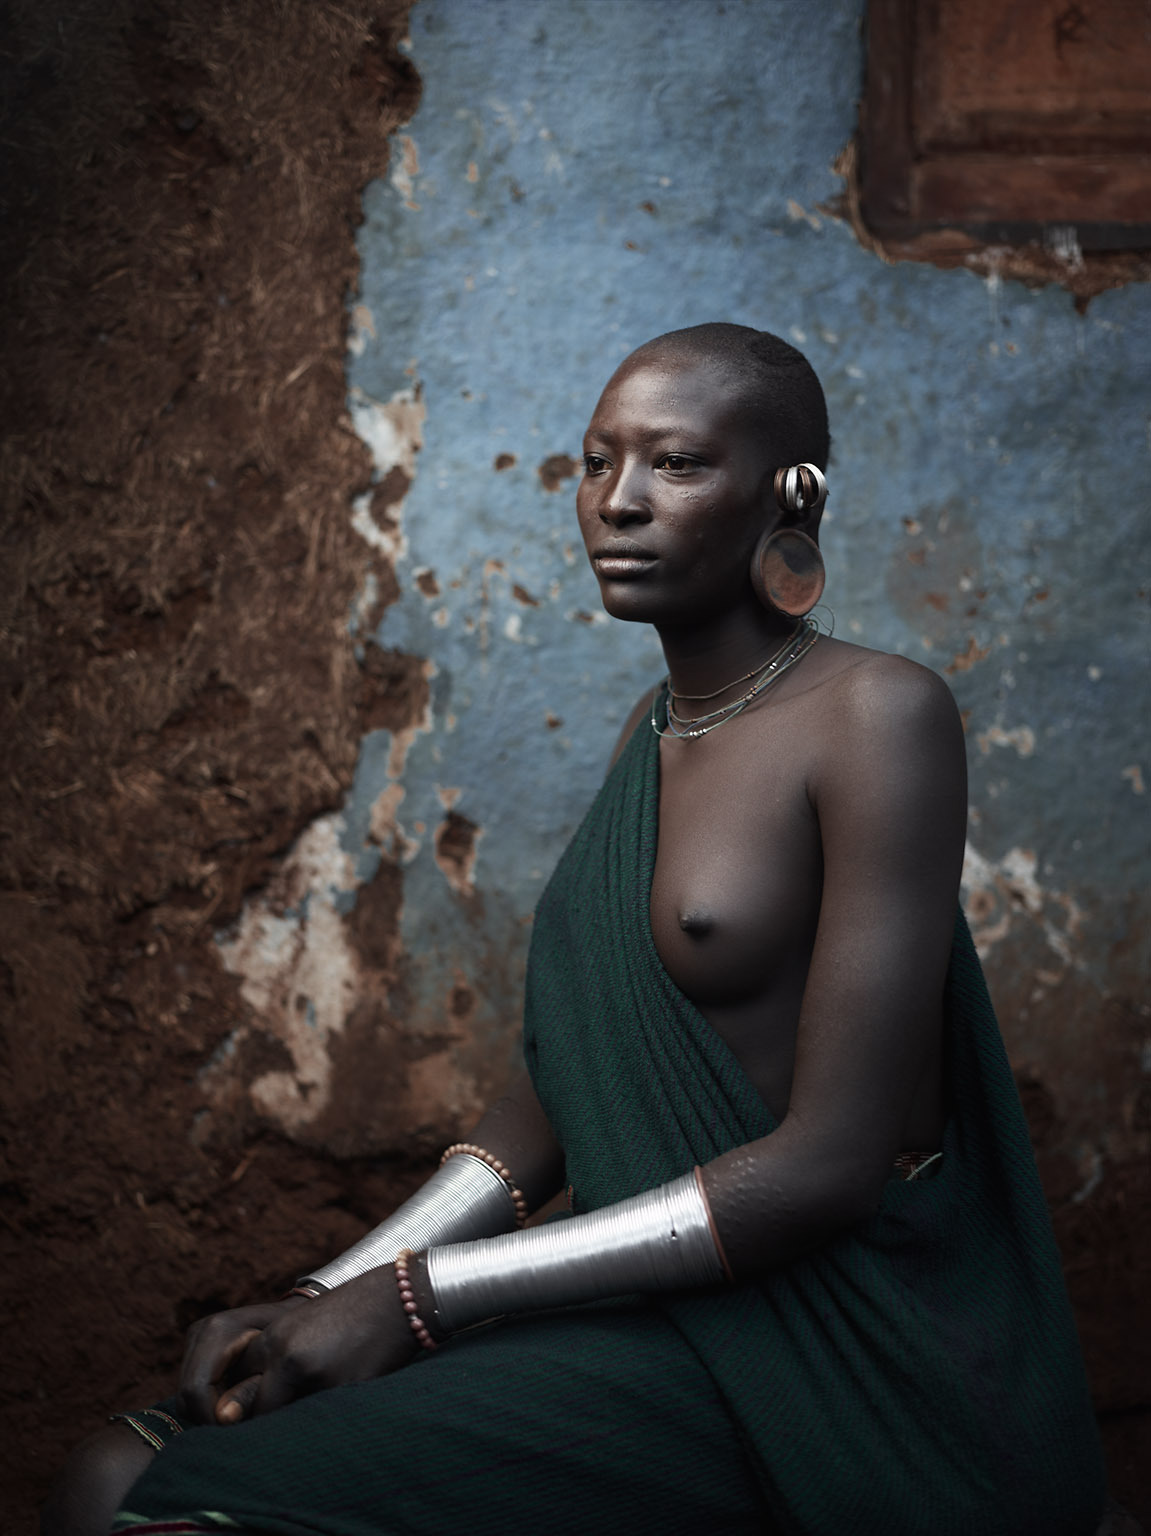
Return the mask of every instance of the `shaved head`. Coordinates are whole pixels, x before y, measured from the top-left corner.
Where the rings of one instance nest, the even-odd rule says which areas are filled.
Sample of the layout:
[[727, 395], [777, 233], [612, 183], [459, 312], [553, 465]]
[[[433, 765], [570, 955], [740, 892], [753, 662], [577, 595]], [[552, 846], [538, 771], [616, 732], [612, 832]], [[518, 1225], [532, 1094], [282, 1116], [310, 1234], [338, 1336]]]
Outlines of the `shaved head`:
[[761, 430], [777, 466], [810, 462], [825, 470], [830, 446], [825, 396], [814, 370], [801, 352], [774, 334], [735, 324], [709, 323], [667, 333], [644, 344], [625, 361], [629, 363], [668, 361], [707, 365], [736, 385]]

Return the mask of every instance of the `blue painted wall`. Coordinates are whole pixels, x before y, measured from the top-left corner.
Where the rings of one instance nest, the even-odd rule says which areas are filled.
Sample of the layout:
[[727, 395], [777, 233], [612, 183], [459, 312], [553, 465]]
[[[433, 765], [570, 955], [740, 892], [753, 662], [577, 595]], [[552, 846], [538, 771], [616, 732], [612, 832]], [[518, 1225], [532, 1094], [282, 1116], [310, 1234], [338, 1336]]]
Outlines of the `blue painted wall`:
[[[552, 455], [574, 455], [599, 390], [623, 354], [662, 330], [720, 318], [778, 331], [805, 350], [826, 386], [834, 439], [825, 545], [836, 633], [944, 670], [967, 717], [972, 775], [968, 899], [1017, 1063], [1047, 1084], [1081, 1188], [1136, 1139], [1151, 1066], [1151, 1024], [1135, 989], [1146, 972], [1148, 853], [1148, 498], [1151, 290], [1138, 286], [1104, 294], [1080, 317], [1067, 294], [912, 264], [885, 266], [819, 205], [841, 189], [831, 163], [855, 130], [862, 71], [862, 5], [855, 0], [419, 0], [412, 17], [411, 52], [425, 89], [418, 113], [394, 147], [392, 177], [366, 189], [348, 371], [353, 413], [385, 474], [406, 448], [379, 423], [417, 397], [427, 413], [398, 532], [384, 528], [401, 590], [372, 633], [353, 615], [357, 638], [430, 660], [432, 710], [398, 755], [387, 731], [367, 738], [341, 835], [362, 882], [382, 856], [404, 860], [403, 963], [394, 1006], [413, 1035], [441, 1033], [449, 988], [463, 982], [476, 997], [469, 1023], [441, 1064], [474, 1090], [450, 1099], [462, 1114], [514, 1054], [520, 981], [533, 902], [595, 789], [629, 703], [662, 670], [654, 637], [603, 617], [577, 542], [572, 478], [549, 490], [537, 470]], [[471, 869], [451, 884], [433, 846], [448, 805], [480, 829]], [[373, 804], [394, 810], [400, 839], [368, 838]]]

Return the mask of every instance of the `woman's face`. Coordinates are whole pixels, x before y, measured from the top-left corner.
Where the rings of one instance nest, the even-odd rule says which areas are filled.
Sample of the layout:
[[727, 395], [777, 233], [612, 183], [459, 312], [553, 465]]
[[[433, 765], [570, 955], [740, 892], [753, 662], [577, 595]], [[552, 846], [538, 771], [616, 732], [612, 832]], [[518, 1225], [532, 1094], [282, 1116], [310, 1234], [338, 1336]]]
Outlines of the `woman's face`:
[[771, 488], [773, 466], [744, 399], [717, 366], [656, 356], [628, 359], [610, 381], [597, 406], [584, 440], [585, 471], [576, 496], [581, 532], [599, 584], [604, 608], [614, 616], [672, 627], [712, 618], [737, 604], [755, 601], [748, 574], [752, 551], [769, 518], [777, 516]]

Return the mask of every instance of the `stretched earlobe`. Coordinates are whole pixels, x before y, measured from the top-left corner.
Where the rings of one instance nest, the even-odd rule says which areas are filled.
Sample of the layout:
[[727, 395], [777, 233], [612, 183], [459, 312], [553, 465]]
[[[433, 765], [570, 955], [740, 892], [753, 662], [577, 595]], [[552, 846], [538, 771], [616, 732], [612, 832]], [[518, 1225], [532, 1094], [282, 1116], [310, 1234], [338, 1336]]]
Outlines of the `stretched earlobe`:
[[[825, 567], [818, 545], [810, 536], [796, 528], [782, 527], [765, 533], [758, 542], [751, 561], [751, 580], [758, 599], [764, 607], [791, 618], [803, 617], [818, 603], [825, 585]], [[815, 464], [804, 463], [778, 469], [774, 477], [774, 491], [777, 503], [784, 513], [810, 516], [821, 511], [827, 497], [827, 480]]]
[[803, 617], [818, 603], [825, 586], [825, 568], [821, 552], [814, 540], [797, 529], [781, 528], [763, 535], [756, 546], [751, 563], [751, 581], [757, 597], [764, 607], [791, 618]]

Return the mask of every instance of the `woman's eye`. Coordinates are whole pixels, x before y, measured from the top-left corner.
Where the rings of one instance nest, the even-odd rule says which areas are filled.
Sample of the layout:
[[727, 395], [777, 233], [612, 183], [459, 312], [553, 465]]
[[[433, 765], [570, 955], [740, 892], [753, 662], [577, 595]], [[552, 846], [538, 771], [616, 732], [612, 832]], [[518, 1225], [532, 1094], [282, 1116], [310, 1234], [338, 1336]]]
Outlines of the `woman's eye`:
[[684, 473], [696, 467], [696, 461], [686, 455], [674, 454], [666, 454], [659, 462], [659, 467], [666, 469], [674, 473]]
[[607, 460], [601, 456], [587, 453], [584, 457], [584, 464], [585, 474], [594, 475], [602, 473], [607, 468]]

